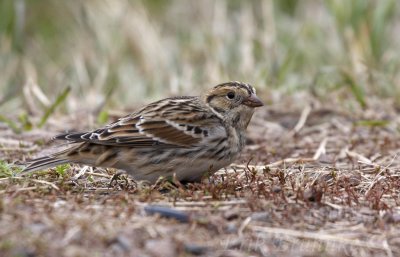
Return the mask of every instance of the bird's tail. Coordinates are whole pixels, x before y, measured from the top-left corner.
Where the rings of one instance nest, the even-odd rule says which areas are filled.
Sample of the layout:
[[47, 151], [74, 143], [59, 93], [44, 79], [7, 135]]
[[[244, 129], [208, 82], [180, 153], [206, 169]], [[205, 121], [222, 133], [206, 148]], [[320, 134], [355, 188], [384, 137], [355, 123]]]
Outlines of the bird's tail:
[[61, 158], [57, 156], [47, 156], [39, 158], [38, 158], [28, 162], [28, 164], [22, 172], [23, 173], [27, 173], [31, 172], [45, 169], [53, 167], [58, 165], [67, 163], [69, 162], [67, 159]]

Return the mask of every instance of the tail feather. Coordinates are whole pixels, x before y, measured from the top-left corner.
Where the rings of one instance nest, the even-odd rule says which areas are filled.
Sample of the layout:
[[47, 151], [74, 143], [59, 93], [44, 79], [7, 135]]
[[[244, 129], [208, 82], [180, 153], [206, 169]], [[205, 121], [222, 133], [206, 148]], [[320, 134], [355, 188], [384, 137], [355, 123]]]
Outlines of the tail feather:
[[69, 148], [62, 151], [49, 155], [42, 157], [37, 158], [27, 162], [27, 165], [23, 171], [22, 169], [22, 173], [27, 173], [54, 167], [58, 165], [59, 165], [71, 162], [71, 161], [67, 156], [69, 152], [74, 150], [74, 148]]
[[35, 159], [28, 163], [28, 164], [22, 172], [22, 173], [26, 173], [49, 168], [62, 164], [68, 163], [69, 161], [70, 160], [55, 157], [53, 156], [47, 156], [36, 159]]

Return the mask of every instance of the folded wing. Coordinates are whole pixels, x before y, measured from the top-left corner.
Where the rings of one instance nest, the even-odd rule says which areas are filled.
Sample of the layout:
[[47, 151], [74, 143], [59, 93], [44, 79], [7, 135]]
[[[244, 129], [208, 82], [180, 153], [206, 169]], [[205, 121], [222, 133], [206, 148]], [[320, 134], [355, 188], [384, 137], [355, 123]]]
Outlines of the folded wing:
[[120, 119], [116, 122], [109, 125], [103, 128], [89, 132], [81, 133], [69, 133], [56, 136], [55, 139], [67, 140], [74, 142], [88, 142], [96, 144], [119, 146], [125, 146], [138, 148], [143, 147], [190, 147], [200, 144], [212, 134], [217, 128], [221, 129], [221, 121], [212, 113], [200, 108], [193, 108], [197, 106], [191, 102], [195, 99], [166, 99], [146, 107], [138, 112]]

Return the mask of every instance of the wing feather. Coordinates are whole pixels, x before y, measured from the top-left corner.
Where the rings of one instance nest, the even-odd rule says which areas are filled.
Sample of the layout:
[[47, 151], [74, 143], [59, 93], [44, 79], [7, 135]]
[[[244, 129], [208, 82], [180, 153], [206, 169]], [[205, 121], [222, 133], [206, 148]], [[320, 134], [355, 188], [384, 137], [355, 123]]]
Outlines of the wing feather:
[[75, 142], [87, 142], [106, 145], [138, 147], [150, 147], [154, 146], [163, 147], [188, 147], [199, 144], [205, 139], [214, 128], [221, 126], [221, 122], [219, 118], [205, 108], [198, 108], [202, 105], [198, 98], [194, 97], [186, 98], [173, 98], [165, 99], [147, 106], [137, 112], [122, 118], [115, 122], [108, 125], [101, 129], [83, 133], [67, 133], [55, 137], [56, 139], [67, 140]]

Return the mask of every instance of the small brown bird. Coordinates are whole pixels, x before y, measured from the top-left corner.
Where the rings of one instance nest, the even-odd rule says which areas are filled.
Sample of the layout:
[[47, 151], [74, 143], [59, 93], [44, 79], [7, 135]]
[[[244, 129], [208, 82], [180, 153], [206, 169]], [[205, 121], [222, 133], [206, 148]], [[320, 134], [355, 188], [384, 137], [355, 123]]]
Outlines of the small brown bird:
[[29, 172], [43, 169], [66, 163], [74, 163], [92, 166], [109, 167], [125, 170], [136, 180], [146, 180], [153, 183], [160, 177], [170, 177], [175, 174], [178, 180], [188, 182], [200, 181], [206, 172], [211, 174], [233, 162], [242, 150], [245, 144], [245, 131], [250, 121], [256, 107], [264, 106], [262, 102], [256, 95], [256, 91], [251, 85], [238, 82], [227, 82], [216, 86], [200, 97], [196, 96], [187, 96], [167, 98], [150, 104], [133, 113], [114, 122], [104, 127], [90, 132], [61, 134], [54, 138], [60, 140], [66, 140], [72, 142], [72, 147], [60, 152], [31, 161], [24, 171]]

